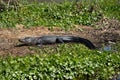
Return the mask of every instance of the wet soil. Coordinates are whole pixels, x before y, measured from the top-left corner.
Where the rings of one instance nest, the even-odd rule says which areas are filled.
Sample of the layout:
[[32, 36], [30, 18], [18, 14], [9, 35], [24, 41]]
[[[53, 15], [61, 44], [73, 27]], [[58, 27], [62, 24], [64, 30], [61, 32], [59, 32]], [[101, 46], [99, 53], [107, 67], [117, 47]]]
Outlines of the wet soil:
[[94, 45], [98, 47], [101, 47], [102, 44], [106, 44], [110, 42], [120, 42], [120, 21], [116, 20], [113, 20], [107, 19], [106, 18], [101, 20], [95, 24], [96, 26], [97, 27], [86, 26], [74, 25], [74, 28], [72, 30], [68, 31], [66, 31], [60, 28], [56, 27], [55, 27], [51, 30], [47, 27], [40, 26], [28, 28], [24, 28], [24, 25], [19, 24], [15, 26], [17, 27], [13, 29], [14, 28], [7, 29], [9, 28], [5, 29], [5, 28], [0, 29], [0, 55], [6, 55], [10, 54], [15, 55], [19, 55], [19, 56], [27, 54], [34, 54], [35, 52], [29, 49], [29, 46], [18, 47], [14, 47], [18, 44], [20, 44], [20, 41], [19, 43], [18, 39], [26, 37], [40, 36], [49, 35], [65, 35], [63, 36], [68, 35], [77, 36], [88, 39], [92, 42], [93, 42]]

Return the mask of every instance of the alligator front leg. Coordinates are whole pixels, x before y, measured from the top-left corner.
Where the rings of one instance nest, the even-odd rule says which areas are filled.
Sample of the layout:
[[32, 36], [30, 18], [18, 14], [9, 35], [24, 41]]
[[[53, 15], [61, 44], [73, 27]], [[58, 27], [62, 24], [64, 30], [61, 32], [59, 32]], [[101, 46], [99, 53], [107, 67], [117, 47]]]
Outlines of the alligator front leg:
[[57, 38], [56, 41], [58, 43], [64, 43], [63, 39], [61, 38]]
[[37, 44], [38, 47], [41, 47], [43, 45], [41, 44]]
[[35, 44], [39, 47], [41, 47], [43, 45], [43, 41], [40, 39], [39, 39], [37, 44]]

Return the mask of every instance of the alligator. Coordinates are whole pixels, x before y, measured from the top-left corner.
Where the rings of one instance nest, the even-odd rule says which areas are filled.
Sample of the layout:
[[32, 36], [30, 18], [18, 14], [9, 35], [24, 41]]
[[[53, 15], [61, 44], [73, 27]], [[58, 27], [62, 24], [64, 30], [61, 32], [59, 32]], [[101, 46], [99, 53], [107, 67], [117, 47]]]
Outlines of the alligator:
[[39, 37], [27, 37], [20, 39], [19, 38], [19, 42], [24, 43], [20, 45], [22, 46], [23, 45], [31, 46], [29, 45], [36, 45], [40, 47], [40, 46], [45, 45], [51, 44], [64, 43], [74, 42], [77, 43], [82, 43], [83, 44], [90, 49], [96, 49], [96, 46], [90, 41], [86, 39], [80, 37], [72, 36], [43, 36]]

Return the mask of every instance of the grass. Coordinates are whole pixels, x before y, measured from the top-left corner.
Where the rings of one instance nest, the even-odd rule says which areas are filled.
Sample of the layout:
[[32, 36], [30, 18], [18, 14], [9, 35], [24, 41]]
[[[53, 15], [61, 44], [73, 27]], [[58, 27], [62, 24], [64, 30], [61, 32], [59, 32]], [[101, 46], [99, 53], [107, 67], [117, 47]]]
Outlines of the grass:
[[26, 1], [24, 5], [23, 1], [18, 7], [14, 9], [14, 8], [10, 10], [7, 10], [3, 12], [1, 12], [0, 17], [0, 27], [15, 27], [16, 24], [22, 24], [26, 26], [26, 27], [35, 26], [41, 26], [53, 27], [55, 26], [60, 27], [66, 30], [68, 30], [73, 27], [74, 27], [74, 24], [81, 25], [94, 25], [95, 22], [99, 20], [104, 16], [108, 17], [109, 18], [115, 18], [119, 20], [120, 20], [120, 7], [118, 2], [116, 1], [118, 0], [109, 0], [105, 1], [103, 0], [99, 0], [101, 1], [85, 2], [77, 2], [79, 3], [65, 1], [65, 2], [60, 4], [56, 3], [50, 3], [52, 4], [46, 3], [26, 3]]
[[120, 20], [120, 1], [118, 0], [108, 0], [104, 1], [105, 0], [101, 1], [100, 5], [102, 10], [103, 10], [103, 14], [104, 13], [106, 17], [112, 18]]
[[95, 21], [100, 20], [98, 19], [102, 17], [100, 16], [99, 15], [99, 10], [95, 10], [95, 12], [93, 9], [93, 13], [90, 13], [89, 10], [89, 6], [84, 5], [81, 3], [74, 4], [74, 3], [69, 2], [65, 1], [65, 2], [61, 4], [53, 3], [52, 4], [46, 3], [41, 3], [27, 4], [19, 6], [18, 7], [17, 9], [12, 9], [9, 11], [7, 10], [3, 12], [1, 12], [0, 17], [1, 17], [0, 22], [0, 27], [15, 27], [16, 24], [22, 24], [26, 26], [27, 27], [33, 26], [37, 26], [44, 25], [44, 26], [51, 27], [56, 26], [61, 27], [65, 29], [69, 29], [69, 28], [73, 27], [74, 23], [75, 24], [92, 25]]
[[[35, 79], [33, 80], [44, 79], [46, 80], [51, 79], [72, 79], [77, 80], [81, 79], [88, 80], [98, 79], [106, 80], [111, 79], [114, 74], [115, 76], [115, 73], [119, 73], [120, 71], [120, 61], [120, 53], [118, 52], [119, 53], [106, 52], [92, 51], [88, 49], [84, 46], [79, 44], [67, 45], [69, 44], [62, 44], [64, 45], [59, 45], [59, 47], [53, 49], [57, 52], [52, 52], [52, 54], [50, 55], [43, 50], [37, 51], [40, 53], [42, 53], [42, 55], [37, 54], [24, 56], [22, 57], [14, 57], [10, 56], [6, 58], [1, 58], [0, 61], [0, 77], [2, 80], [13, 79], [18, 80], [23, 79], [21, 80]], [[45, 49], [45, 50], [49, 52], [49, 51]], [[51, 50], [50, 48], [49, 50]], [[81, 47], [83, 48], [80, 48]]]

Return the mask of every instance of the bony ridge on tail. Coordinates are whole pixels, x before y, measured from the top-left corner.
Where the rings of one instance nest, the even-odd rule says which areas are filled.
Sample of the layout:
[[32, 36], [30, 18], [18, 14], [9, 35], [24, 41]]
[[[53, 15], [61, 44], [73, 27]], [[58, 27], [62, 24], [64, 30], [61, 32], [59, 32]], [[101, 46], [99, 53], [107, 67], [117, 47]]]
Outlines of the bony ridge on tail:
[[83, 44], [90, 49], [96, 49], [96, 48], [92, 42], [86, 39], [80, 37], [72, 36], [42, 36], [40, 37], [26, 37], [22, 39], [19, 39], [20, 42], [24, 44], [22, 45], [29, 45], [27, 46], [31, 45], [35, 45], [40, 46], [50, 44], [64, 43], [74, 42], [77, 43], [82, 43]]

